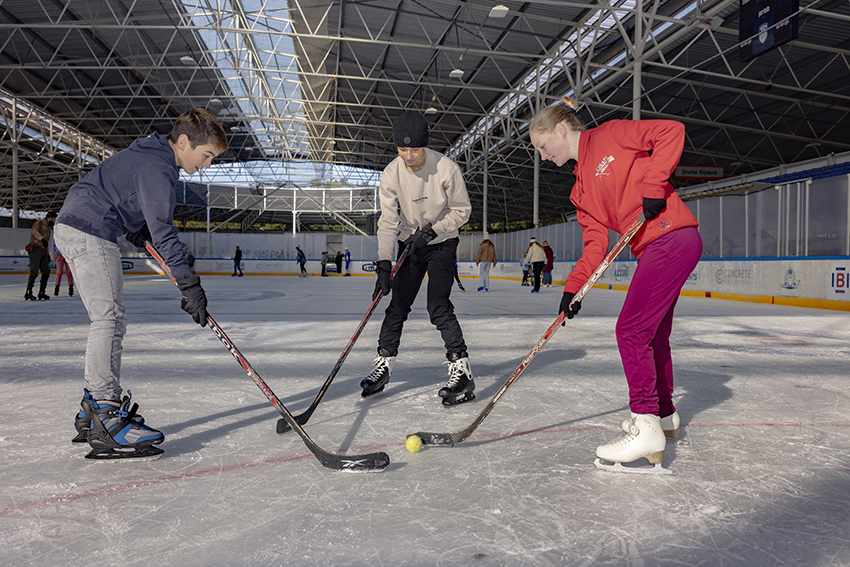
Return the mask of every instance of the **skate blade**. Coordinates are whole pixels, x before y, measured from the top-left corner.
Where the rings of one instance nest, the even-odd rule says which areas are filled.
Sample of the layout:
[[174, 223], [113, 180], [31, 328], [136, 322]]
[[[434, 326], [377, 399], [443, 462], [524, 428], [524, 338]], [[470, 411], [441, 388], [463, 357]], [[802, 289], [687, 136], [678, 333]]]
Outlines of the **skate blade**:
[[94, 449], [84, 457], [87, 459], [107, 461], [112, 460], [124, 460], [128, 459], [147, 460], [152, 460], [157, 458], [164, 453], [164, 450], [153, 446], [148, 446], [131, 449], [115, 449], [111, 448], [105, 449]]
[[375, 395], [384, 391], [385, 387], [386, 386], [381, 386], [380, 388], [374, 391], [367, 393], [365, 390], [361, 392], [361, 397], [364, 398], [369, 397]]
[[470, 392], [465, 397], [461, 399], [457, 399], [449, 401], [447, 398], [443, 398], [441, 402], [443, 406], [448, 408], [452, 407], [466, 403], [475, 402], [475, 397], [474, 393]]
[[595, 466], [599, 469], [614, 472], [633, 474], [673, 475], [673, 471], [669, 469], [665, 469], [661, 463], [656, 463], [652, 468], [625, 466], [621, 463], [617, 462], [612, 462], [612, 464], [608, 464], [597, 457], [594, 462]]

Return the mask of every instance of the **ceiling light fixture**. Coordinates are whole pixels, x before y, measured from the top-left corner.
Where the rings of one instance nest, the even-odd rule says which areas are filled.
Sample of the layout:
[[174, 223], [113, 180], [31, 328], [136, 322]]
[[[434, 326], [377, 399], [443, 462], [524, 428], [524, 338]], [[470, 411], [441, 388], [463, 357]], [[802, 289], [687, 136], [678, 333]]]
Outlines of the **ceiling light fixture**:
[[464, 71], [460, 69], [453, 69], [449, 74], [450, 79], [451, 78], [462, 78], [464, 74]]
[[192, 57], [187, 55], [180, 58], [180, 61], [185, 65], [195, 65], [196, 63], [195, 59]]
[[429, 106], [424, 112], [424, 114], [428, 115], [430, 114], [434, 114], [438, 111], [433, 106]]
[[501, 4], [498, 4], [492, 8], [489, 14], [489, 17], [494, 18], [503, 18], [508, 14], [509, 10], [507, 7]]

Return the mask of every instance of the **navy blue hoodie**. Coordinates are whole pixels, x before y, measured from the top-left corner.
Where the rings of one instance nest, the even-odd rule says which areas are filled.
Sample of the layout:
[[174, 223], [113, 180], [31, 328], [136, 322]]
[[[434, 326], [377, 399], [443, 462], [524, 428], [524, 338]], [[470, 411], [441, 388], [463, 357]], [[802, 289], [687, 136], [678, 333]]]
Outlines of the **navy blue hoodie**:
[[128, 148], [117, 153], [101, 163], [91, 172], [71, 187], [55, 223], [65, 224], [86, 233], [117, 243], [117, 239], [127, 233], [138, 231], [147, 223], [154, 244], [176, 279], [193, 276], [173, 222], [173, 212], [176, 204], [175, 187], [179, 179], [179, 170], [174, 153], [165, 136], [154, 133], [146, 137], [135, 140]]

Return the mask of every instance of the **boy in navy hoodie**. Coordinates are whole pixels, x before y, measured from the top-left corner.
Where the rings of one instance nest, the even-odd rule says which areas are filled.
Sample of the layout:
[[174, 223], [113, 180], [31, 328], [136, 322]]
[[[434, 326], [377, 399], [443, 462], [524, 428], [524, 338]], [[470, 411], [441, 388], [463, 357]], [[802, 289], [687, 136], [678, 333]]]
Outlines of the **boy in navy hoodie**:
[[122, 398], [120, 379], [122, 343], [126, 328], [121, 260], [117, 241], [122, 235], [140, 249], [148, 239], [159, 251], [177, 282], [182, 295], [181, 308], [190, 314], [196, 323], [205, 326], [207, 300], [198, 276], [191, 270], [173, 222], [173, 213], [176, 203], [175, 190], [181, 168], [188, 176], [211, 165], [211, 160], [227, 149], [226, 134], [217, 119], [205, 109], [192, 109], [179, 116], [167, 138], [157, 133], [136, 140], [127, 148], [108, 158], [71, 188], [55, 223], [55, 241], [74, 273], [78, 291], [91, 320], [86, 350], [84, 395], [75, 422], [77, 433], [74, 442], [87, 442], [93, 447], [87, 458], [105, 459], [155, 456], [164, 452], [155, 446], [164, 440], [164, 434], [150, 427], [136, 412], [137, 404], [131, 406], [129, 392]]

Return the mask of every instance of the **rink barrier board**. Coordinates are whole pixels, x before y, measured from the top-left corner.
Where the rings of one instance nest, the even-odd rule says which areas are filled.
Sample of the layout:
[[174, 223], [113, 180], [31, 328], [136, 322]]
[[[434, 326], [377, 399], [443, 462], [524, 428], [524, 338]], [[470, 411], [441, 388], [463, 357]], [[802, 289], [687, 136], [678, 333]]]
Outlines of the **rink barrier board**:
[[[835, 310], [850, 311], [850, 256], [813, 258], [702, 259], [684, 285], [681, 295], [757, 303]], [[245, 259], [241, 264], [245, 275], [298, 276], [300, 272], [294, 260]], [[602, 289], [627, 291], [638, 260], [616, 260], [595, 287]], [[229, 258], [204, 258], [196, 260], [195, 269], [199, 275], [232, 275], [234, 261]], [[121, 262], [125, 273], [153, 275], [162, 273], [150, 257], [124, 257]], [[522, 270], [517, 262], [500, 262], [490, 270], [490, 280], [519, 282], [522, 278]], [[28, 258], [24, 256], [0, 256], [0, 273], [28, 275]], [[552, 273], [554, 286], [562, 286], [570, 272], [575, 268], [576, 261], [555, 262]], [[371, 261], [351, 260], [350, 271], [353, 276], [374, 276], [374, 266]], [[457, 262], [460, 278], [478, 280], [478, 269], [474, 262]], [[321, 269], [320, 260], [307, 260], [307, 271], [313, 277], [319, 276]], [[327, 275], [341, 278], [334, 269]], [[56, 267], [51, 263], [52, 273]]]

